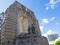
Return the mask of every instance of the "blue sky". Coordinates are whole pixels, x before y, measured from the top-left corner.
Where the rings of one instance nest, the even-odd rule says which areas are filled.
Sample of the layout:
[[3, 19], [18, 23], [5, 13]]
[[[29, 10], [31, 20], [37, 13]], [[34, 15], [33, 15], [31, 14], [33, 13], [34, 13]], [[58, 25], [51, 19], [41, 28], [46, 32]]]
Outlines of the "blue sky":
[[[60, 35], [60, 11], [59, 13], [60, 9], [60, 0], [17, 0], [17, 1], [21, 3], [34, 12], [36, 17], [39, 22], [39, 23], [41, 30], [42, 35], [52, 33], [58, 33], [59, 37]], [[0, 1], [0, 13], [5, 11], [9, 6], [10, 5], [16, 0], [1, 0]]]

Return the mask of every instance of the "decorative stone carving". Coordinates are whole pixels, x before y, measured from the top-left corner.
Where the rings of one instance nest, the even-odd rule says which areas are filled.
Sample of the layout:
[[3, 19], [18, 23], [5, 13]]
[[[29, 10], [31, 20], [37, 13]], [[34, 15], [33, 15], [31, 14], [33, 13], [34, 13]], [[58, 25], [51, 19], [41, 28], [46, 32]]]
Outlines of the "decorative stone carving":
[[32, 33], [35, 34], [35, 28], [33, 24], [31, 26]]
[[18, 24], [19, 25], [21, 25], [17, 27], [19, 28], [18, 31], [19, 29], [19, 34], [24, 33], [28, 33], [28, 21], [27, 17], [23, 16], [22, 16], [17, 19], [19, 19]]

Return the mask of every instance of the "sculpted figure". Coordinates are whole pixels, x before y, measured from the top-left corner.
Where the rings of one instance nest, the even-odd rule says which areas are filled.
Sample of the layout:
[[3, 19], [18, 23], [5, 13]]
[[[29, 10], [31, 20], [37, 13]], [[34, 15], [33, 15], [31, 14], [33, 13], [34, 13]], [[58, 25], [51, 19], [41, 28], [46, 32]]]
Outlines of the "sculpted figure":
[[35, 34], [35, 28], [33, 24], [31, 26], [32, 33]]

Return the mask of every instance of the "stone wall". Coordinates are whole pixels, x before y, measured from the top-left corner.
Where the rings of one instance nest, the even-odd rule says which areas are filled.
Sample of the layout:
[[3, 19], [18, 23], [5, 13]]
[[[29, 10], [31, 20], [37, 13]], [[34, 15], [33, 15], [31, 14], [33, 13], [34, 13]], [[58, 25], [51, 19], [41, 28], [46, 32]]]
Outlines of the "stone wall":
[[[8, 7], [5, 13], [6, 15], [3, 25], [2, 25], [2, 32], [1, 32], [1, 42], [2, 42], [2, 45], [15, 45], [15, 44], [20, 45], [20, 44], [22, 45], [21, 43], [23, 42], [20, 42], [22, 40], [18, 39], [20, 35], [21, 36], [21, 34], [24, 34], [25, 36], [22, 35], [22, 39], [24, 37], [23, 41], [24, 40], [24, 45], [27, 45], [28, 44], [28, 45], [37, 45], [37, 44], [39, 45], [44, 43], [45, 44], [41, 35], [41, 33], [39, 28], [39, 25], [37, 19], [35, 18], [34, 13], [31, 10], [28, 9], [16, 1], [11, 6], [9, 6], [9, 8]], [[37, 33], [33, 34], [30, 35], [28, 34], [28, 27], [31, 26], [31, 24], [33, 24], [35, 28], [35, 32]], [[44, 38], [44, 40], [47, 38]], [[26, 36], [25, 34], [27, 34]], [[29, 44], [30, 41], [30, 44]], [[27, 19], [25, 20], [25, 19]], [[17, 41], [17, 40], [19, 40]], [[35, 42], [35, 41], [37, 41]], [[16, 42], [14, 43], [14, 42]], [[22, 17], [21, 17], [22, 16]], [[21, 18], [22, 18], [22, 19]], [[22, 33], [21, 33], [22, 32]], [[18, 38], [17, 38], [18, 37]], [[17, 39], [16, 38], [17, 38]], [[19, 42], [20, 42], [20, 43]], [[28, 42], [28, 43], [27, 43]]]
[[17, 42], [16, 45], [40, 45], [40, 42], [38, 42], [38, 38], [39, 36], [35, 34], [30, 35], [28, 34], [22, 34], [24, 35], [20, 35], [16, 38]]

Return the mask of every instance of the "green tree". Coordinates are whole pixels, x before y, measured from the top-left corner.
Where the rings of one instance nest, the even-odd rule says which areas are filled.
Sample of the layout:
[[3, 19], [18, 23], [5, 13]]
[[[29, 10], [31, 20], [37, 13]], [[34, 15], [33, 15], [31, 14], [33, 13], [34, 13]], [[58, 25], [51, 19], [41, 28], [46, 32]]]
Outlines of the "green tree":
[[56, 45], [60, 45], [60, 40], [59, 40], [54, 44]]

